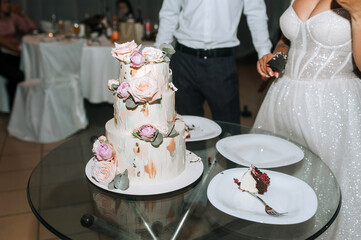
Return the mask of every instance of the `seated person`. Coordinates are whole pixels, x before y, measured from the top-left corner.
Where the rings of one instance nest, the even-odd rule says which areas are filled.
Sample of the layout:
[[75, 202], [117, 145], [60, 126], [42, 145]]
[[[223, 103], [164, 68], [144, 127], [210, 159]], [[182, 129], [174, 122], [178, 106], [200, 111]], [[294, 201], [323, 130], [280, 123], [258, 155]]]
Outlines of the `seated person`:
[[134, 18], [134, 15], [132, 7], [129, 1], [127, 0], [118, 0], [116, 4], [116, 13], [118, 21], [120, 21], [124, 22], [128, 21], [128, 18]]
[[17, 84], [25, 78], [22, 72], [19, 68], [20, 59], [21, 43], [20, 39], [23, 35], [31, 32], [37, 28], [35, 23], [27, 16], [21, 13], [21, 9], [17, 7], [15, 8], [16, 12], [11, 12], [11, 6], [9, 0], [0, 0], [0, 63], [1, 67], [0, 70], [0, 74], [8, 80], [7, 87], [9, 94], [10, 106], [11, 108], [15, 93]]

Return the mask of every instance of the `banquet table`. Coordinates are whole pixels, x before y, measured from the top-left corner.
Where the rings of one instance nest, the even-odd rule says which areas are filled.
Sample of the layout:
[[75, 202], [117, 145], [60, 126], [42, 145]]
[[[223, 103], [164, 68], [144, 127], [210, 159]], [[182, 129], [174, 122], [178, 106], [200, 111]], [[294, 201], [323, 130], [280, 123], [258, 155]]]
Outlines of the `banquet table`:
[[22, 41], [22, 45], [21, 58], [20, 67], [23, 71], [25, 76], [25, 81], [30, 81], [34, 79], [38, 79], [41, 77], [40, 60], [40, 54], [39, 43], [41, 43], [43, 38], [44, 40], [46, 35], [42, 34], [38, 34], [40, 35], [27, 35], [23, 37]]
[[[84, 46], [82, 52], [80, 67], [80, 74], [79, 79], [80, 87], [83, 97], [92, 103], [113, 102], [113, 97], [107, 86], [107, 81], [110, 79], [115, 79], [119, 77], [119, 63], [111, 54], [111, 49], [113, 48], [113, 44], [105, 38], [101, 38], [101, 41], [92, 41], [84, 39]], [[41, 72], [40, 63], [40, 58], [39, 43], [66, 44], [80, 39], [74, 38], [67, 38], [60, 36], [50, 38], [43, 34], [39, 34], [37, 35], [27, 35], [23, 37], [21, 60], [20, 65], [25, 74], [25, 80], [29, 81], [43, 77]], [[144, 41], [142, 44], [143, 47], [152, 46], [154, 42], [150, 41]]]
[[46, 228], [62, 239], [236, 239], [314, 239], [327, 229], [332, 223], [338, 214], [341, 204], [341, 194], [339, 186], [334, 176], [328, 167], [315, 155], [306, 148], [295, 143], [304, 152], [304, 158], [295, 164], [275, 168], [271, 170], [293, 176], [307, 183], [314, 191], [317, 197], [318, 206], [315, 215], [307, 221], [295, 224], [278, 225], [255, 222], [231, 216], [215, 208], [209, 201], [207, 197], [207, 187], [214, 176], [227, 169], [243, 167], [228, 160], [218, 153], [215, 146], [217, 141], [226, 137], [250, 133], [257, 134], [274, 135], [265, 131], [235, 124], [221, 122], [217, 122], [222, 129], [222, 133], [216, 138], [193, 142], [187, 142], [186, 148], [202, 158], [204, 169], [202, 176], [194, 183], [176, 191], [172, 191], [157, 195], [142, 196], [134, 195], [125, 195], [117, 193], [109, 192], [94, 185], [86, 178], [85, 167], [92, 155], [92, 137], [104, 135], [104, 129], [89, 129], [59, 146], [42, 159], [33, 171], [29, 179], [27, 190], [28, 201], [34, 214]]
[[78, 40], [80, 39], [64, 38], [61, 39], [53, 37], [49, 37], [45, 34], [38, 34], [36, 35], [25, 35], [22, 40], [22, 46], [21, 57], [20, 68], [24, 71], [25, 77], [25, 81], [31, 81], [36, 79], [40, 79], [44, 77], [41, 68], [40, 52], [39, 43], [50, 43], [60, 45], [64, 45]]
[[107, 83], [108, 79], [117, 79], [119, 75], [119, 62], [112, 57], [111, 50], [113, 46], [109, 44], [108, 46], [91, 46], [87, 45], [83, 48], [81, 61], [80, 84], [82, 91], [83, 97], [92, 103], [98, 103], [105, 102], [112, 103], [114, 98], [110, 91], [108, 90]]
[[[110, 54], [112, 46], [111, 41], [105, 41], [102, 43], [98, 42], [95, 44], [88, 44], [87, 40], [83, 39], [84, 45], [82, 52], [79, 74], [79, 81], [80, 87], [83, 97], [93, 103], [112, 102], [112, 96], [107, 87], [107, 80], [109, 79], [116, 78], [119, 71], [119, 64]], [[63, 36], [50, 38], [43, 34], [38, 35], [26, 35], [23, 39], [21, 61], [21, 67], [25, 74], [26, 81], [30, 81], [34, 79], [40, 79], [43, 77], [41, 73], [39, 43], [66, 44], [80, 39], [74, 38], [66, 38]]]

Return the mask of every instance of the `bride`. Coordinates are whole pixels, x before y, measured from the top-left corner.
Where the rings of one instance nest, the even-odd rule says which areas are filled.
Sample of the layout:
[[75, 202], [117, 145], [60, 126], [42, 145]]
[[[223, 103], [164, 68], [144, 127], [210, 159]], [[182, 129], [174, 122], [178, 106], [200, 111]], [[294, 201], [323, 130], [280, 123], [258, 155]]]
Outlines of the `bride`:
[[[280, 18], [280, 24], [283, 34], [275, 49], [274, 54], [267, 54], [260, 59], [257, 64], [258, 71], [264, 80], [276, 77], [269, 90], [261, 107], [253, 127], [269, 130], [289, 138], [307, 147], [321, 158], [331, 169], [335, 175], [340, 185], [342, 194], [342, 203], [340, 212], [336, 220], [326, 232], [323, 237], [339, 239], [361, 239], [361, 173], [361, 79], [356, 76], [354, 72], [361, 70], [361, 0], [292, 0], [290, 6]], [[280, 71], [273, 71], [267, 63], [276, 53], [279, 57], [287, 59], [284, 74], [280, 77]]]

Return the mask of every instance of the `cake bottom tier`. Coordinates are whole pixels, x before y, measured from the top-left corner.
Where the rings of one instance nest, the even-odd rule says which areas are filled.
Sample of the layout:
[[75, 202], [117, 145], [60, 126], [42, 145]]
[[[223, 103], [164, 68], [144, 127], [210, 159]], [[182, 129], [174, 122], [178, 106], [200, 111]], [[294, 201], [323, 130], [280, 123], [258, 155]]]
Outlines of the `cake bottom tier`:
[[106, 135], [110, 143], [113, 145], [116, 152], [116, 173], [122, 173], [128, 168], [128, 175], [130, 180], [130, 184], [153, 184], [168, 180], [178, 176], [182, 173], [185, 167], [185, 155], [186, 151], [185, 142], [185, 125], [183, 121], [179, 120], [176, 121], [175, 128], [179, 134], [174, 137], [164, 138], [162, 144], [158, 147], [153, 147], [150, 142], [143, 141], [135, 137], [131, 134], [131, 129], [129, 134], [120, 131], [115, 128], [114, 119], [110, 119], [105, 125]]

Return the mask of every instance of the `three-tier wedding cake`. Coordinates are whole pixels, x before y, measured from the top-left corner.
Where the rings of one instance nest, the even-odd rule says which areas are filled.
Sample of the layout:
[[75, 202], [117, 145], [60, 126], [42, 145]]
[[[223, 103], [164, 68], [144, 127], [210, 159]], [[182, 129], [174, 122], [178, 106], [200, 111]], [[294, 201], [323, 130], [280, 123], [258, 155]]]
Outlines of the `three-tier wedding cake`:
[[108, 89], [114, 93], [114, 117], [105, 124], [106, 136], [100, 136], [93, 146], [94, 158], [93, 156], [92, 177], [99, 183], [111, 189], [115, 188], [125, 190], [131, 184], [152, 184], [169, 180], [181, 174], [185, 167], [186, 150], [185, 145], [185, 125], [175, 111], [175, 94], [176, 88], [171, 81], [172, 72], [169, 68], [169, 56], [174, 53], [174, 49], [169, 45], [162, 45], [161, 49], [150, 47], [142, 48], [133, 41], [122, 44], [115, 44], [111, 55], [120, 61], [120, 74], [119, 79], [108, 80]]

